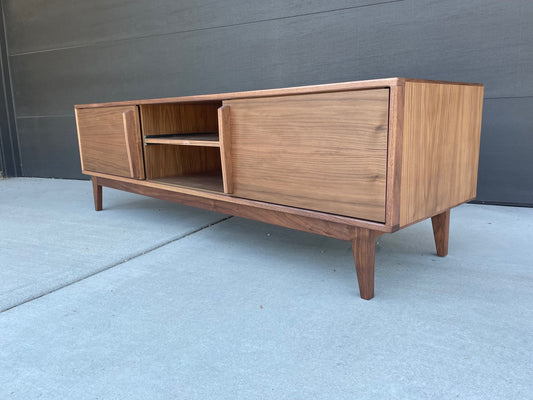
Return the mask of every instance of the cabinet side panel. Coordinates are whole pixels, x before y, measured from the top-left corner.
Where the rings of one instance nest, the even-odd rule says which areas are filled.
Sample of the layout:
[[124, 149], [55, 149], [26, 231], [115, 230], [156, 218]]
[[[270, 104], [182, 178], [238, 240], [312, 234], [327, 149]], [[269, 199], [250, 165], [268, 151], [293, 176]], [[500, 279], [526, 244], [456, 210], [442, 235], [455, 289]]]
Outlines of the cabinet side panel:
[[233, 175], [233, 195], [240, 197], [382, 222], [385, 222], [385, 200], [389, 89], [376, 89], [356, 91], [237, 100], [225, 102], [230, 107]]
[[483, 86], [477, 86], [414, 82], [405, 82], [405, 100], [400, 211], [400, 225], [403, 226], [435, 215], [445, 210], [474, 198], [476, 193], [483, 94]]

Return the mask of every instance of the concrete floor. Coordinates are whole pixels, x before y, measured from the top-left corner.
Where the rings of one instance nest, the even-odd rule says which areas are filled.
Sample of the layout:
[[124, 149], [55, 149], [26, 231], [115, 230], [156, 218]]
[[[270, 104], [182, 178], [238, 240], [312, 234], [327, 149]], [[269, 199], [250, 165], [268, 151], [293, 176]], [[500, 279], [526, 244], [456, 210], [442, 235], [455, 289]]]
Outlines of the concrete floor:
[[23, 178], [0, 181], [0, 387], [0, 399], [500, 399], [533, 399], [533, 209], [471, 205], [464, 205], [452, 211], [449, 256], [442, 259], [436, 256], [429, 220], [378, 240], [376, 255], [376, 297], [369, 302], [359, 299], [351, 249], [348, 243], [214, 213], [104, 188], [104, 212], [94, 213], [90, 182]]

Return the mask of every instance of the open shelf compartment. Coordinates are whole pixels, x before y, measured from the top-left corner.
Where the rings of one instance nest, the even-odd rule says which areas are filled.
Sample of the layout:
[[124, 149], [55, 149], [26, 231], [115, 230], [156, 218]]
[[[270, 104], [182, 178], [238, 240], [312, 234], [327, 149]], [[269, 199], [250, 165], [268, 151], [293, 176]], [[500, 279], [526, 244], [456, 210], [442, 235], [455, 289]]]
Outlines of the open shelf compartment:
[[146, 179], [170, 185], [224, 193], [221, 161], [217, 109], [223, 105], [220, 101], [209, 101], [207, 102], [154, 104], [141, 105], [140, 110], [143, 138]]

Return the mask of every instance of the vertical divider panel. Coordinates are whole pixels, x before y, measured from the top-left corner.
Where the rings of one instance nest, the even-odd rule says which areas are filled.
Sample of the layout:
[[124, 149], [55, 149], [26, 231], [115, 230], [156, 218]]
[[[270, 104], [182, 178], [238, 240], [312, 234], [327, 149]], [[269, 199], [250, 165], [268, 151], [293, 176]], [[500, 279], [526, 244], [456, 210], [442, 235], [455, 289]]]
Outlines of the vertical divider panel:
[[231, 149], [231, 125], [230, 106], [224, 105], [218, 109], [219, 139], [223, 181], [224, 193], [229, 194], [233, 193], [233, 181]]
[[145, 179], [142, 146], [142, 139], [138, 116], [138, 110], [127, 110], [122, 113], [123, 120], [125, 140], [127, 153], [131, 176], [132, 176], [138, 179]]
[[404, 108], [404, 87], [405, 83], [403, 81], [397, 85], [390, 87], [389, 106], [389, 118], [387, 166], [386, 212], [386, 216], [385, 223], [398, 229], [400, 221], [401, 170], [403, 130]]

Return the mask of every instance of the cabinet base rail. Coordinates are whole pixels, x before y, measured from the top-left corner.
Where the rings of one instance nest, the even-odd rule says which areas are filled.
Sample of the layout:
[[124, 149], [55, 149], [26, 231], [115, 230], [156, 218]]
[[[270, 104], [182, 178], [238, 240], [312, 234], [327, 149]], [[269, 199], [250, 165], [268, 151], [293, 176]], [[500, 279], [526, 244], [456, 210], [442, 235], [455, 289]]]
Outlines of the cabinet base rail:
[[[322, 213], [269, 204], [243, 199], [237, 199], [223, 195], [207, 198], [201, 194], [197, 195], [152, 186], [123, 179], [118, 180], [96, 176], [91, 176], [92, 181], [95, 211], [101, 211], [103, 207], [102, 186], [152, 197], [164, 200], [253, 220], [330, 237], [351, 242], [360, 294], [361, 299], [371, 300], [374, 296], [375, 256], [375, 239], [383, 233], [391, 233], [398, 229], [362, 220], [332, 216]], [[437, 255], [443, 257], [448, 253], [449, 224], [450, 220], [450, 208], [432, 217], [431, 216]], [[335, 221], [335, 219], [346, 220], [346, 223]]]

